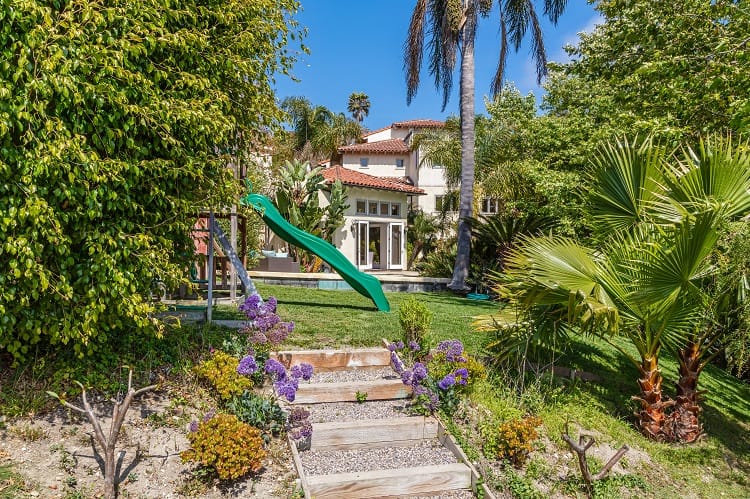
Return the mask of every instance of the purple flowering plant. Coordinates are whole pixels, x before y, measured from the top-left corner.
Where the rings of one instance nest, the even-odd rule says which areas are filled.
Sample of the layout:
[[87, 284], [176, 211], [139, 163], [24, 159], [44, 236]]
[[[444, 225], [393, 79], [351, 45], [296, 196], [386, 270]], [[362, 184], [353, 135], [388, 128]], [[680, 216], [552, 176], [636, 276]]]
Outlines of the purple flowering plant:
[[239, 311], [243, 312], [248, 319], [248, 325], [241, 331], [247, 335], [253, 351], [258, 354], [266, 354], [283, 342], [294, 329], [294, 321], [284, 322], [276, 312], [278, 303], [275, 297], [269, 297], [267, 301], [263, 302], [258, 294], [254, 294], [247, 297], [243, 303], [239, 305]]
[[[436, 348], [426, 354], [408, 368], [401, 359], [401, 354], [408, 358], [415, 351], [412, 345], [405, 345], [400, 341], [389, 344], [388, 348], [391, 352], [391, 363], [393, 368], [401, 377], [402, 382], [412, 388], [413, 396], [412, 409], [419, 414], [431, 414], [439, 409], [451, 415], [456, 409], [460, 400], [461, 388], [465, 386], [469, 379], [469, 373], [467, 368], [462, 366], [466, 361], [463, 344], [458, 340], [447, 340], [439, 343]], [[452, 368], [448, 373], [436, 379], [431, 374], [430, 363], [437, 359], [449, 362]]]

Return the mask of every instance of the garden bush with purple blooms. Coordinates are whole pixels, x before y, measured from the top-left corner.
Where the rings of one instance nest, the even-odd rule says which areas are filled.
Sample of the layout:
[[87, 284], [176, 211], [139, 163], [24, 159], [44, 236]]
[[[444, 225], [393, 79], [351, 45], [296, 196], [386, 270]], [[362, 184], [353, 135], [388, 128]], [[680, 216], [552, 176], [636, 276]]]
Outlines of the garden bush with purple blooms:
[[439, 343], [436, 348], [424, 355], [421, 361], [415, 361], [410, 369], [405, 366], [399, 354], [403, 352], [408, 356], [415, 351], [415, 345], [404, 345], [403, 341], [392, 343], [387, 347], [391, 352], [392, 366], [401, 377], [403, 384], [412, 387], [413, 395], [412, 409], [419, 414], [431, 414], [438, 410], [450, 415], [455, 411], [460, 401], [460, 394], [466, 393], [473, 370], [475, 375], [484, 376], [483, 372], [474, 365], [470, 367], [469, 358], [465, 355], [463, 344], [458, 340], [446, 340]]
[[269, 297], [267, 301], [263, 302], [258, 294], [251, 295], [239, 306], [239, 310], [245, 314], [249, 320], [248, 325], [240, 331], [247, 335], [255, 355], [264, 355], [282, 343], [294, 329], [294, 322], [283, 322], [276, 312], [277, 300], [273, 297]]

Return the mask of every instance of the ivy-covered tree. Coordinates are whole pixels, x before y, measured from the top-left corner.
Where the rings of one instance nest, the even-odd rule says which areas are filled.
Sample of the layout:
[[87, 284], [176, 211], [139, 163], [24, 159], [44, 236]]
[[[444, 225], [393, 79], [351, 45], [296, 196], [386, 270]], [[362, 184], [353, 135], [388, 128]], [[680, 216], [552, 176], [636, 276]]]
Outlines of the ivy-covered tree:
[[298, 34], [293, 16], [299, 6], [296, 0], [213, 1], [120, 0], [111, 2], [10, 0], [0, 8], [0, 306], [0, 348], [20, 361], [34, 344], [70, 345], [82, 356], [114, 334], [131, 328], [150, 332], [158, 328], [148, 296], [152, 281], [157, 277], [174, 284], [185, 276], [184, 260], [193, 254], [190, 230], [199, 209], [229, 204], [234, 189], [223, 152], [238, 150], [281, 120], [272, 87], [274, 74], [287, 72], [294, 60], [287, 41]]

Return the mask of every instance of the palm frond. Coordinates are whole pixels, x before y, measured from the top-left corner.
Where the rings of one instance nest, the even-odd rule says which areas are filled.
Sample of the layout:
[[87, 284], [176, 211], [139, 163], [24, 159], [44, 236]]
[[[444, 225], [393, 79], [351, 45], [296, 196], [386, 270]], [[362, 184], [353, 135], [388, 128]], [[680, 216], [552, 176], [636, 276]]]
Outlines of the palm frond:
[[682, 157], [669, 171], [669, 175], [665, 179], [669, 197], [682, 207], [689, 213], [695, 213], [707, 210], [716, 212], [729, 219], [746, 215], [750, 210], [750, 151], [747, 144], [734, 144], [732, 138], [725, 138], [718, 136], [713, 136], [701, 142], [696, 151], [689, 147], [684, 149]]
[[632, 231], [634, 227], [648, 220], [648, 210], [658, 198], [662, 176], [660, 167], [663, 156], [663, 149], [654, 145], [649, 138], [641, 142], [637, 138], [631, 143], [626, 139], [619, 140], [614, 143], [607, 143], [600, 147], [592, 160], [594, 168], [591, 175], [593, 186], [591, 197], [594, 219], [603, 234], [615, 231]]
[[491, 94], [496, 97], [501, 91], [503, 87], [503, 83], [507, 58], [508, 46], [508, 32], [505, 15], [502, 7], [500, 10], [500, 50], [497, 68], [491, 84]]
[[407, 104], [410, 104], [417, 92], [419, 85], [424, 43], [426, 12], [427, 0], [418, 0], [412, 15], [404, 48], [404, 68], [406, 72], [407, 94]]

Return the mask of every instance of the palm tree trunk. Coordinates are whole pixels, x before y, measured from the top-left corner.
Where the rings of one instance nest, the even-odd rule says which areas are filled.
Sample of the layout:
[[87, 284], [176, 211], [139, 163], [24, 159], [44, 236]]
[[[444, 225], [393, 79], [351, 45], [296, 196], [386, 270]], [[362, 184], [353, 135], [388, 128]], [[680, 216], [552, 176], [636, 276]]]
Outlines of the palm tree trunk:
[[640, 410], [634, 414], [638, 419], [638, 425], [642, 433], [649, 438], [658, 441], [672, 441], [673, 437], [666, 422], [665, 409], [675, 403], [671, 401], [663, 402], [662, 397], [662, 383], [663, 379], [658, 366], [658, 357], [654, 356], [641, 359], [641, 365], [639, 369], [641, 376], [638, 381], [641, 391], [640, 396], [632, 398], [639, 401], [641, 405]]
[[463, 43], [461, 55], [460, 84], [460, 112], [462, 143], [461, 162], [461, 176], [459, 214], [457, 233], [457, 251], [452, 278], [447, 287], [456, 292], [464, 292], [468, 290], [466, 283], [470, 266], [471, 228], [469, 219], [472, 215], [474, 178], [475, 174], [475, 129], [474, 100], [475, 96], [474, 73], [474, 43], [476, 15], [469, 15], [462, 29], [462, 39]]
[[680, 442], [687, 443], [695, 442], [703, 433], [699, 418], [701, 410], [700, 399], [701, 392], [697, 391], [698, 378], [701, 371], [701, 352], [698, 344], [693, 343], [678, 351], [679, 369], [679, 379], [676, 386], [677, 395], [675, 402], [675, 411], [670, 415], [675, 439]]

